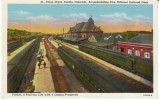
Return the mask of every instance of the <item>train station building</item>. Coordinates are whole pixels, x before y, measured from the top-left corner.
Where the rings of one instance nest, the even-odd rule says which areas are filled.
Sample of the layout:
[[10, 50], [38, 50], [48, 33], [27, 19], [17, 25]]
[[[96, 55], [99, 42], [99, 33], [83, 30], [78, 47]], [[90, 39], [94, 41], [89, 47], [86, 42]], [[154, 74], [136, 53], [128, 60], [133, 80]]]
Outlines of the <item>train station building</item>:
[[144, 59], [148, 59], [153, 60], [153, 34], [141, 34], [127, 41], [119, 41], [117, 42], [118, 48], [119, 51], [122, 52], [126, 53], [126, 54], [140, 57]]
[[77, 23], [74, 27], [70, 27], [69, 31], [65, 34], [59, 35], [57, 36], [60, 38], [65, 40], [74, 42], [83, 40], [87, 39], [93, 34], [102, 34], [103, 32], [100, 27], [101, 26], [96, 26], [94, 21], [92, 17], [90, 17], [87, 22], [83, 22]]
[[69, 31], [67, 32], [70, 33], [76, 33], [74, 34], [79, 33], [103, 33], [103, 32], [100, 27], [101, 26], [97, 26], [93, 23], [95, 23], [92, 17], [90, 17], [87, 22], [85, 22], [77, 23], [74, 27], [70, 27]]

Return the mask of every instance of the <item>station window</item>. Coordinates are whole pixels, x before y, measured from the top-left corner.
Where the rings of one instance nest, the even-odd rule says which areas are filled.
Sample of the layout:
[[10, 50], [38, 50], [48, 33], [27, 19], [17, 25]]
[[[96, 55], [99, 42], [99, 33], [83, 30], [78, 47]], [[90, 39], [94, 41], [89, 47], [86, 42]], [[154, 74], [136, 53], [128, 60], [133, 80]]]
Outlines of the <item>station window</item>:
[[145, 58], [150, 58], [150, 53], [149, 52], [145, 52], [144, 55]]
[[128, 49], [128, 54], [132, 55], [132, 49]]
[[136, 50], [135, 54], [136, 56], [140, 56], [140, 51], [138, 50]]

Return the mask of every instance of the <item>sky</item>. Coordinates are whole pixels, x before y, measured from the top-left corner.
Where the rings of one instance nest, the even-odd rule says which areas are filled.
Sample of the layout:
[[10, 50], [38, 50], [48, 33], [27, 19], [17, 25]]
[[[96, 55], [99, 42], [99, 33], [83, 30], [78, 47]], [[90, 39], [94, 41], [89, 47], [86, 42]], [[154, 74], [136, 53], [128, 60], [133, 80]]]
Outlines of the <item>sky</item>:
[[152, 29], [153, 8], [152, 4], [133, 4], [126, 5], [122, 4], [114, 5], [116, 4], [62, 4], [9, 4], [8, 7], [8, 28], [25, 30], [34, 32], [55, 33], [63, 33], [63, 27], [66, 34], [67, 31], [68, 33], [69, 28], [75, 25], [80, 22], [86, 22], [89, 18], [91, 15], [95, 22], [95, 26], [100, 26], [101, 28], [104, 32], [113, 32], [134, 31], [151, 31]]

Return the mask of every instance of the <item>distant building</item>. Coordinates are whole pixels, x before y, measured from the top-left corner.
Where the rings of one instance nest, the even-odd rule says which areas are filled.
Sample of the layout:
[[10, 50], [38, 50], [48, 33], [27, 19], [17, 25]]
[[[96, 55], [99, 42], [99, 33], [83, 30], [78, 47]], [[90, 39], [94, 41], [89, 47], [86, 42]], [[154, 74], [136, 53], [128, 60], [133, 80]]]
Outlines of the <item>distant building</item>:
[[153, 34], [141, 34], [125, 42], [123, 41], [118, 41], [117, 46], [118, 44], [118, 50], [121, 52], [123, 52], [127, 54], [137, 56], [142, 58], [149, 59], [153, 60]]
[[117, 44], [116, 46], [117, 41], [121, 41], [123, 38], [121, 34], [114, 34], [116, 33], [112, 34], [106, 33], [104, 34], [94, 34], [89, 37], [87, 43], [88, 44], [96, 46], [110, 49], [117, 50]]
[[68, 32], [69, 33], [83, 33], [81, 34], [86, 33], [84, 34], [91, 33], [103, 33], [103, 32], [100, 27], [97, 27], [94, 23], [94, 21], [92, 17], [90, 17], [87, 22], [84, 22], [78, 23], [73, 27], [70, 28]]

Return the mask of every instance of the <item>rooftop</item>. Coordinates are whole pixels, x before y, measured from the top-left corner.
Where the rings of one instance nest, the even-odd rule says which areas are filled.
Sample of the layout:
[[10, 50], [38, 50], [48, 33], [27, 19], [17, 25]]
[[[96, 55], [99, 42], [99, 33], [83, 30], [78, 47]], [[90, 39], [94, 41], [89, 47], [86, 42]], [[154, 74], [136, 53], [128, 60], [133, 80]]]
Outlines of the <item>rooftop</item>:
[[[99, 46], [103, 46], [101, 47], [105, 46], [112, 45], [116, 44], [116, 42], [123, 39], [121, 35], [119, 34], [111, 34], [108, 33], [104, 34], [95, 34], [90, 37], [86, 43], [89, 44]], [[95, 38], [96, 41], [94, 41]]]
[[90, 17], [87, 22], [84, 22], [78, 23], [73, 27], [71, 27], [68, 33], [72, 33], [85, 32], [99, 32], [103, 33], [103, 32], [99, 26], [98, 28], [95, 24], [94, 26], [94, 21], [92, 17]]
[[153, 34], [141, 34], [127, 41], [133, 43], [147, 44], [152, 45], [153, 43]]

